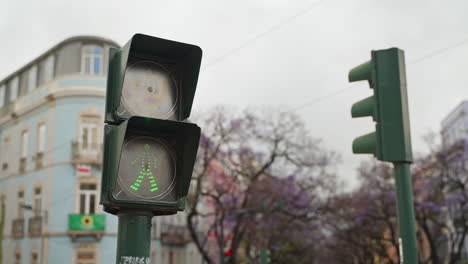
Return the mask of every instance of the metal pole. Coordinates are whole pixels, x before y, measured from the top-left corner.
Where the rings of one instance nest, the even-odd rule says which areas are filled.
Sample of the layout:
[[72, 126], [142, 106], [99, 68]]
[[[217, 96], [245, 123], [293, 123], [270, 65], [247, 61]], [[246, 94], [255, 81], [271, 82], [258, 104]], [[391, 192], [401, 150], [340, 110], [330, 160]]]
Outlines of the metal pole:
[[396, 187], [399, 230], [400, 236], [399, 242], [400, 248], [400, 263], [417, 264], [418, 262], [418, 254], [416, 236], [415, 218], [413, 200], [412, 178], [410, 172], [410, 163], [394, 163]]
[[118, 230], [117, 253], [116, 264], [138, 264], [142, 263], [146, 264], [150, 264], [150, 253], [151, 231], [151, 220], [153, 216], [151, 212], [133, 211], [122, 211], [117, 214], [118, 218]]

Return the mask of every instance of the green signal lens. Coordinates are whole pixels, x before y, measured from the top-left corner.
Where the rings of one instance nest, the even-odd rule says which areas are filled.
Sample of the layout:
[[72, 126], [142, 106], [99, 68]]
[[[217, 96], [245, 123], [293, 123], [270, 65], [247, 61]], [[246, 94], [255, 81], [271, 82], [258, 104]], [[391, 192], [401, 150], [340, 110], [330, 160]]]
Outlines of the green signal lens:
[[175, 186], [175, 158], [170, 148], [161, 140], [145, 136], [132, 139], [127, 141], [123, 146], [122, 151], [118, 177], [118, 185], [121, 191], [119, 192], [115, 191], [113, 195], [124, 195], [127, 197], [135, 197], [145, 199], [155, 199], [162, 198], [168, 194]]

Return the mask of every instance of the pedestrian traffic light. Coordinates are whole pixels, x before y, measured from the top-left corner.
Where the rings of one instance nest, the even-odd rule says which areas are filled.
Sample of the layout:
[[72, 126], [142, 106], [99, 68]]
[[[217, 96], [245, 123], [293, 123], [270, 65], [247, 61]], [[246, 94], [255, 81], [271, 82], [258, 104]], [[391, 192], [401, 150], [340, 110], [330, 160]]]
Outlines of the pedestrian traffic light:
[[149, 211], [159, 215], [175, 213], [184, 209], [199, 142], [200, 129], [197, 125], [188, 123], [182, 121], [189, 117], [196, 86], [201, 60], [201, 50], [198, 46], [137, 34], [123, 48], [110, 50], [106, 105], [103, 168], [101, 191], [101, 202], [105, 211], [115, 214], [122, 210], [137, 210]]
[[271, 254], [270, 250], [264, 248], [260, 250], [260, 264], [270, 264], [271, 262]]
[[357, 138], [353, 142], [353, 153], [362, 154], [374, 154], [379, 160], [393, 162], [412, 162], [412, 156], [407, 96], [404, 54], [402, 50], [395, 48], [384, 50], [371, 51], [371, 60], [360, 65], [352, 69], [349, 73], [348, 77], [350, 82], [365, 80], [369, 82], [370, 87], [374, 90], [374, 95], [355, 103], [352, 107], [351, 114], [353, 118], [371, 116], [376, 123], [376, 131]]
[[189, 117], [196, 88], [201, 61], [202, 51], [198, 46], [177, 42], [140, 34], [136, 34], [122, 49], [111, 48], [109, 58], [108, 85], [106, 100], [106, 123], [119, 123], [133, 116], [143, 116], [153, 118], [175, 120], [184, 120]]

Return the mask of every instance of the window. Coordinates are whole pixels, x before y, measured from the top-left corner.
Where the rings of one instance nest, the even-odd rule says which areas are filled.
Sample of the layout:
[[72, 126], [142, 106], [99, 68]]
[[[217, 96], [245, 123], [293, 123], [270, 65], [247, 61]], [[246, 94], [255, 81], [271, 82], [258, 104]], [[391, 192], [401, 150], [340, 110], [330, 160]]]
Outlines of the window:
[[35, 89], [37, 86], [37, 66], [32, 66], [34, 67], [31, 67], [28, 73], [28, 78], [27, 91], [31, 91]]
[[18, 204], [17, 219], [24, 219], [24, 191], [22, 190], [21, 189], [18, 193]]
[[5, 85], [1, 85], [0, 88], [0, 107], [3, 107], [4, 106], [5, 96]]
[[3, 170], [7, 170], [8, 169], [9, 153], [8, 154], [9, 148], [9, 138], [7, 137], [5, 137], [3, 141], [2, 152], [2, 168]]
[[96, 250], [93, 248], [78, 248], [76, 251], [76, 264], [96, 264], [97, 262], [97, 257]]
[[25, 172], [27, 168], [27, 161], [29, 142], [29, 132], [26, 130], [24, 130], [21, 135], [20, 154], [19, 171], [21, 172]]
[[85, 116], [81, 118], [80, 126], [79, 145], [80, 151], [82, 151], [84, 155], [96, 155], [99, 150], [99, 143], [98, 128], [101, 124], [99, 118], [94, 116]]
[[37, 216], [41, 215], [42, 209], [42, 192], [41, 187], [35, 187], [34, 190], [34, 200], [33, 207], [35, 215]]
[[41, 123], [38, 127], [38, 141], [37, 152], [40, 153], [44, 153], [45, 149], [46, 133], [46, 125], [43, 123]]
[[82, 54], [82, 73], [87, 74], [97, 75], [101, 75], [103, 72], [103, 51], [102, 47], [95, 46], [91, 45], [88, 45], [83, 47]]
[[10, 91], [10, 100], [8, 101], [15, 101], [17, 99], [18, 95], [18, 88], [19, 84], [18, 77], [14, 77], [9, 83]]
[[47, 83], [51, 81], [53, 79], [54, 75], [54, 69], [55, 57], [52, 55], [51, 55], [44, 61], [43, 68], [43, 83]]
[[16, 252], [15, 255], [15, 262], [13, 263], [18, 264], [22, 264], [21, 261], [21, 254], [20, 252]]
[[97, 199], [96, 201], [97, 193], [97, 184], [95, 183], [80, 183], [79, 190], [79, 213], [82, 214], [94, 214], [96, 210], [96, 205]]
[[29, 134], [30, 133], [26, 130], [22, 132], [21, 137], [21, 158], [26, 158], [28, 154]]
[[38, 264], [39, 262], [38, 257], [38, 253], [36, 252], [32, 252], [31, 255], [31, 264]]

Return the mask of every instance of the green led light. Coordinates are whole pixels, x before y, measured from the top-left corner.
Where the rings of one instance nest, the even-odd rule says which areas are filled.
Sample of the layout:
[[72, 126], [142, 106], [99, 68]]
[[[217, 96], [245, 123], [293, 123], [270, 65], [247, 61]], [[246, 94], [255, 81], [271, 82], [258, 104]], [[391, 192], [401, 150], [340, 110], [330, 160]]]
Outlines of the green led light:
[[[138, 155], [136, 159], [131, 162], [132, 165], [135, 165], [141, 161], [141, 168], [139, 173], [134, 182], [130, 187], [132, 189], [136, 191], [143, 191], [142, 188], [146, 188], [153, 192], [159, 189], [152, 171], [153, 168], [157, 168], [157, 163], [156, 156], [152, 153], [150, 153], [151, 146], [148, 144], [144, 144], [143, 148], [143, 152]], [[146, 182], [145, 178], [147, 180], [147, 184]]]

